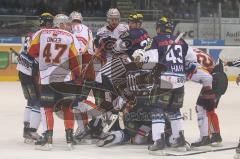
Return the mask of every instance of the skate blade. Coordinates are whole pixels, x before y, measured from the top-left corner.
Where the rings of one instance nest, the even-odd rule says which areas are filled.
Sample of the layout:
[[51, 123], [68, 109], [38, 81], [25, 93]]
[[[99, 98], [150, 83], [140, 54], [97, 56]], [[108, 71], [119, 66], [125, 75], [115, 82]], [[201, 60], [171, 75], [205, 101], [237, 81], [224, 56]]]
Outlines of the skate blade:
[[187, 147], [183, 146], [184, 147], [179, 147], [173, 148], [175, 147], [169, 149], [172, 151], [181, 152], [187, 152], [188, 151]]
[[47, 151], [51, 151], [53, 149], [52, 144], [47, 144], [43, 146], [41, 145], [36, 145], [35, 148], [37, 150]]
[[213, 147], [223, 147], [223, 144], [220, 142], [215, 142], [210, 145]]
[[74, 149], [74, 147], [72, 143], [67, 143], [67, 149], [70, 151]]
[[192, 146], [192, 150], [199, 151], [210, 151], [212, 149], [210, 145], [204, 145], [206, 146], [193, 147]]
[[34, 140], [32, 139], [25, 138], [24, 141], [24, 143], [29, 144], [33, 144], [34, 142]]
[[88, 145], [92, 144], [96, 144], [97, 143], [97, 139], [83, 139], [79, 142], [82, 144], [90, 144]]
[[168, 155], [165, 150], [164, 150], [150, 151], [149, 149], [149, 153], [150, 155], [159, 156], [167, 156]]
[[237, 152], [234, 156], [234, 159], [240, 159], [240, 154], [238, 153]]
[[99, 140], [96, 144], [97, 147], [103, 147], [105, 144], [106, 143], [102, 140]]

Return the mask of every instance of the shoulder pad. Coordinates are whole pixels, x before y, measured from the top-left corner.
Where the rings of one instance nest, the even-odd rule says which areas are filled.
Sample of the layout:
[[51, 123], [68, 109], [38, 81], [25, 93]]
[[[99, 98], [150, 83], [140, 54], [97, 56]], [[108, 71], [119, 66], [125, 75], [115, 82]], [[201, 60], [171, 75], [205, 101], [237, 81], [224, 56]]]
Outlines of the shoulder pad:
[[121, 37], [119, 38], [123, 39], [129, 36], [130, 35], [128, 31], [126, 32], [125, 32], [119, 36]]
[[124, 24], [119, 24], [117, 28], [118, 31], [124, 32], [128, 30], [128, 26]]

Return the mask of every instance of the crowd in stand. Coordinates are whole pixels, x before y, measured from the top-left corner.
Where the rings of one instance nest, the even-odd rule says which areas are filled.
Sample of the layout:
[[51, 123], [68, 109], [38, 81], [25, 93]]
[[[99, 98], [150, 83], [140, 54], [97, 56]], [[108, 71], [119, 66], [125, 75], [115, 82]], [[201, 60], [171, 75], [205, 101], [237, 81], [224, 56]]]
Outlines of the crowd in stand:
[[[117, 3], [121, 0], [33, 0], [0, 0], [0, 15], [38, 15], [46, 11], [53, 13], [62, 13], [69, 14], [70, 11], [75, 10], [81, 12], [83, 16], [92, 17], [104, 17], [107, 10], [111, 7], [117, 7]], [[222, 17], [239, 17], [239, 8], [240, 0], [203, 0], [205, 1], [197, 0], [132, 0], [133, 4], [137, 10], [160, 10], [164, 13], [173, 18], [188, 19], [192, 19], [196, 17], [197, 11], [197, 2], [201, 2], [201, 16], [208, 17], [214, 16], [214, 13], [218, 13], [218, 2], [222, 3]]]

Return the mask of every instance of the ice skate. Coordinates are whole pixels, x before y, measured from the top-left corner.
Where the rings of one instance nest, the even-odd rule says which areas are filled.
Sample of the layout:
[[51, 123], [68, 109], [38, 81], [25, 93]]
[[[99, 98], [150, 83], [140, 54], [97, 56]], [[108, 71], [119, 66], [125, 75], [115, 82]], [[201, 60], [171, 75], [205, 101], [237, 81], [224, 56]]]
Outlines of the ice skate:
[[149, 154], [157, 155], [161, 156], [165, 155], [165, 150], [164, 152], [165, 144], [165, 138], [164, 134], [162, 134], [160, 139], [156, 140], [153, 145], [149, 146], [148, 145]]
[[43, 138], [42, 138], [35, 142], [35, 149], [45, 151], [51, 151], [53, 147], [52, 146], [52, 141], [53, 131], [47, 131], [43, 134]]
[[110, 134], [104, 137], [98, 141], [97, 140], [96, 146], [101, 147], [102, 147], [112, 142], [113, 140], [114, 142], [115, 136], [114, 134]]
[[91, 139], [90, 129], [87, 125], [84, 130], [80, 130], [78, 127], [76, 131], [74, 134], [73, 138], [75, 143], [78, 144], [88, 142], [85, 140], [90, 139]]
[[180, 135], [177, 139], [176, 137], [176, 142], [171, 145], [172, 149], [172, 150], [180, 152], [185, 152], [189, 150], [190, 148], [189, 147], [186, 143], [186, 142], [183, 132], [181, 132], [183, 131], [179, 132], [179, 136]]
[[28, 133], [27, 135], [29, 129], [30, 123], [28, 122], [24, 122], [23, 134], [23, 138], [24, 138], [28, 137]]
[[192, 143], [191, 142], [191, 147], [196, 150], [208, 150], [212, 147], [210, 147], [211, 143], [211, 141], [209, 137], [210, 136], [203, 136], [203, 137], [199, 139], [199, 141]]
[[73, 139], [73, 129], [67, 129], [66, 132], [66, 138], [67, 146], [68, 150], [72, 150], [74, 147], [72, 146], [76, 144], [75, 143]]
[[222, 145], [222, 139], [220, 133], [213, 133], [210, 140], [211, 142], [211, 146], [216, 147], [221, 147]]

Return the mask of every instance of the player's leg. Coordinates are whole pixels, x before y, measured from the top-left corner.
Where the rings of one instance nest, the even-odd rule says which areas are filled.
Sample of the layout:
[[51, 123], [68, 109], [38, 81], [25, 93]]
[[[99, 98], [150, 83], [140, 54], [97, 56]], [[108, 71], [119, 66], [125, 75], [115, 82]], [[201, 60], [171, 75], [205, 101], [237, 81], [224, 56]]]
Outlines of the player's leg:
[[170, 99], [169, 105], [167, 109], [167, 116], [170, 121], [171, 126], [172, 130], [172, 136], [174, 140], [174, 141], [171, 146], [174, 147], [178, 148], [181, 147], [185, 147], [186, 143], [184, 135], [183, 124], [183, 119], [182, 115], [180, 111], [180, 107], [181, 109], [183, 105], [184, 91], [184, 87], [182, 87], [174, 90], [172, 90], [172, 95]]
[[32, 99], [33, 106], [31, 111], [30, 122], [30, 127], [29, 131], [30, 130], [29, 134], [30, 134], [32, 139], [34, 140], [38, 140], [41, 137], [37, 132], [38, 129], [41, 121], [40, 102], [40, 95], [38, 79], [39, 77], [37, 76], [32, 78], [32, 88], [33, 88], [32, 92], [35, 92], [31, 99]]
[[218, 145], [222, 142], [222, 138], [220, 133], [220, 129], [218, 117], [217, 113], [215, 112], [215, 108], [211, 109], [213, 110], [208, 110], [207, 115], [208, 115], [209, 123], [209, 128], [211, 135], [211, 141], [212, 145]]
[[72, 107], [70, 106], [65, 106], [63, 107], [64, 117], [64, 121], [66, 136], [66, 141], [68, 145], [69, 143], [69, 146], [72, 146], [74, 144], [73, 141], [73, 137], [74, 121], [74, 116], [72, 111]]
[[194, 73], [191, 79], [192, 80], [198, 83], [201, 83], [203, 86], [197, 101], [196, 107], [196, 111], [197, 115], [198, 123], [200, 133], [200, 137], [199, 140], [190, 145], [195, 147], [208, 145], [210, 144], [209, 127], [209, 120], [207, 114], [207, 108], [212, 106], [215, 102], [214, 103], [215, 96], [212, 90], [212, 75], [211, 75], [207, 72], [204, 70], [200, 69], [199, 68], [195, 74]]
[[208, 145], [210, 144], [209, 129], [208, 118], [206, 109], [201, 106], [197, 105], [196, 108], [197, 117], [199, 130], [200, 132], [200, 136], [199, 140], [193, 143], [190, 143], [192, 144], [190, 145], [195, 147]]
[[37, 92], [34, 86], [33, 79], [33, 77], [31, 76], [26, 75], [21, 72], [19, 72], [19, 77], [21, 84], [24, 96], [27, 100], [27, 105], [29, 105], [25, 107], [24, 116], [24, 126], [23, 137], [26, 139], [31, 139], [31, 134], [32, 130], [31, 127], [33, 123], [34, 122], [32, 118], [33, 114], [32, 110], [35, 104], [35, 101], [37, 101], [37, 96], [38, 98]]
[[151, 105], [152, 121], [152, 139], [154, 142], [154, 144], [148, 147], [148, 150], [151, 151], [163, 150], [165, 147], [165, 138], [164, 133], [165, 123], [164, 108], [167, 107], [167, 106], [169, 102], [169, 98], [171, 95], [171, 93], [169, 92], [164, 95], [166, 96], [157, 96], [159, 95], [153, 96], [153, 98], [149, 101], [153, 104]]
[[52, 90], [50, 85], [41, 85], [40, 101], [41, 109], [40, 107], [42, 117], [42, 121], [43, 129], [46, 130], [43, 134], [43, 138], [38, 140], [35, 144], [36, 145], [36, 149], [45, 150], [51, 150], [52, 148], [52, 144], [53, 130], [54, 122], [53, 113], [54, 109], [53, 107], [56, 102], [56, 95], [54, 91]]

